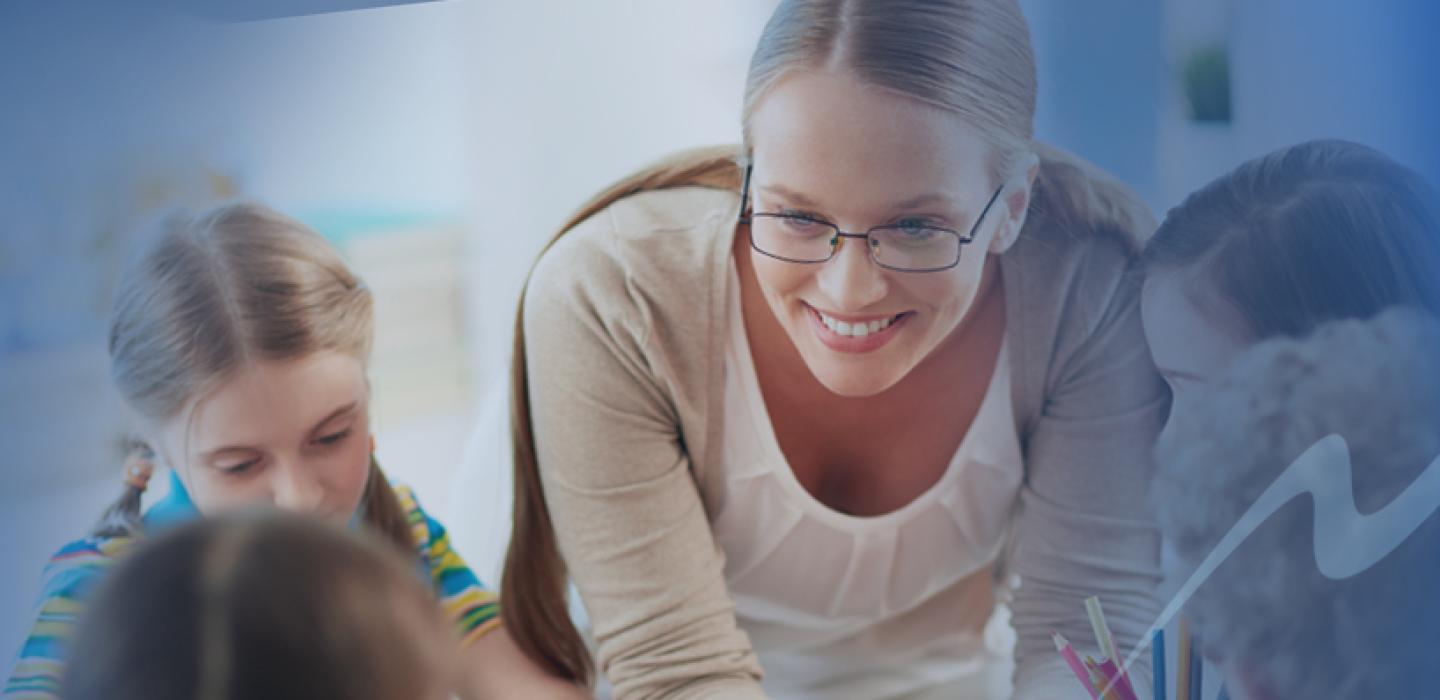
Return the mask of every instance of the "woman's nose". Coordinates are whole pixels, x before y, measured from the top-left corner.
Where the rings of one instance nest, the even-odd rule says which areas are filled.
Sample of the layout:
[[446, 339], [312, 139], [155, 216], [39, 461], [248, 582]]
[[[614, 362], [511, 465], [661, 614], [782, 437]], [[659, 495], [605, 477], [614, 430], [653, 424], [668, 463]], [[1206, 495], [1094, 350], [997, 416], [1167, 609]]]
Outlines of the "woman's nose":
[[868, 238], [841, 237], [837, 242], [837, 249], [830, 260], [820, 265], [817, 281], [822, 292], [837, 306], [836, 311], [860, 311], [882, 300], [888, 291], [884, 270], [872, 260]]

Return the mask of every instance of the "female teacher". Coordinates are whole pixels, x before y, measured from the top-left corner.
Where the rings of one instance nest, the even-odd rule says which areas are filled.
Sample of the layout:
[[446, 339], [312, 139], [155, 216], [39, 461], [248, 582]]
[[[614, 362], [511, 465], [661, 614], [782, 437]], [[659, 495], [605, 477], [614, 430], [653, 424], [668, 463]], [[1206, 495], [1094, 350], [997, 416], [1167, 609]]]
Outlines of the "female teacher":
[[583, 684], [592, 674], [591, 654], [566, 613], [567, 573], [588, 609], [596, 657], [617, 698], [944, 698], [1005, 696], [1024, 698], [1071, 697], [1082, 691], [1050, 641], [1053, 628], [1096, 655], [1082, 600], [1098, 594], [1123, 649], [1152, 621], [1160, 566], [1156, 527], [1143, 505], [1151, 468], [1149, 454], [1169, 398], [1149, 359], [1128, 264], [1153, 222], [1130, 194], [1092, 168], [1032, 141], [1036, 73], [1026, 24], [1014, 0], [786, 0], [767, 24], [750, 64], [743, 112], [744, 148], [689, 152], [621, 182], [586, 206], [542, 255], [524, 293], [515, 350], [516, 517], [501, 598], [510, 632], [534, 659]]

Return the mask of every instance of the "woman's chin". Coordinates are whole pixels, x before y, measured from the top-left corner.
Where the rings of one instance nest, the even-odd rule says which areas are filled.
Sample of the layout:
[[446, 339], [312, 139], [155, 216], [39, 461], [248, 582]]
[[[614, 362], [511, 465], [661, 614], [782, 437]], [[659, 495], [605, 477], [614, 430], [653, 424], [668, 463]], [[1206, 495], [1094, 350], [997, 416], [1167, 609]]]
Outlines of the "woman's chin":
[[873, 361], [852, 362], [834, 362], [822, 357], [810, 362], [807, 357], [807, 364], [818, 382], [831, 392], [844, 397], [859, 398], [877, 395], [894, 386], [906, 373], [904, 369], [885, 366]]

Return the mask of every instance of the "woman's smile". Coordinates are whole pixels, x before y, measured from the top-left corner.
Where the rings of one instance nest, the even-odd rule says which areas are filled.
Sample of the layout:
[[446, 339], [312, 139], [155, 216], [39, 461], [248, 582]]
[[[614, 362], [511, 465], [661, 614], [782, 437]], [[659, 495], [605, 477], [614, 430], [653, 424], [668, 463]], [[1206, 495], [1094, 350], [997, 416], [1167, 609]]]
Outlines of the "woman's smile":
[[908, 311], [895, 314], [879, 315], [858, 315], [824, 311], [802, 302], [817, 338], [827, 347], [838, 352], [859, 353], [871, 352], [884, 346], [903, 330], [914, 313]]

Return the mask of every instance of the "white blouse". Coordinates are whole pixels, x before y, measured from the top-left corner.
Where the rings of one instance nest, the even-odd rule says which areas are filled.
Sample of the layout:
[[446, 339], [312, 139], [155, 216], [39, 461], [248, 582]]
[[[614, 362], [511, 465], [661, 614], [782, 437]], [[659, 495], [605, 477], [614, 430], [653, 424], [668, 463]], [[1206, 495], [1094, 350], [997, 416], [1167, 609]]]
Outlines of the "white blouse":
[[995, 562], [1006, 537], [1023, 476], [1023, 459], [1012, 413], [1008, 352], [1002, 347], [989, 385], [972, 425], [937, 484], [900, 509], [875, 517], [855, 517], [830, 509], [810, 495], [793, 475], [776, 439], [757, 380], [741, 314], [738, 277], [732, 261], [724, 402], [723, 470], [702, 485], [714, 535], [726, 558], [725, 575], [740, 626], [746, 631], [765, 671], [765, 691], [775, 698], [859, 698], [1008, 696], [1014, 637], [1003, 606], [997, 606], [982, 634], [973, 631], [977, 605], [991, 605], [990, 592], [964, 585], [967, 576]]

